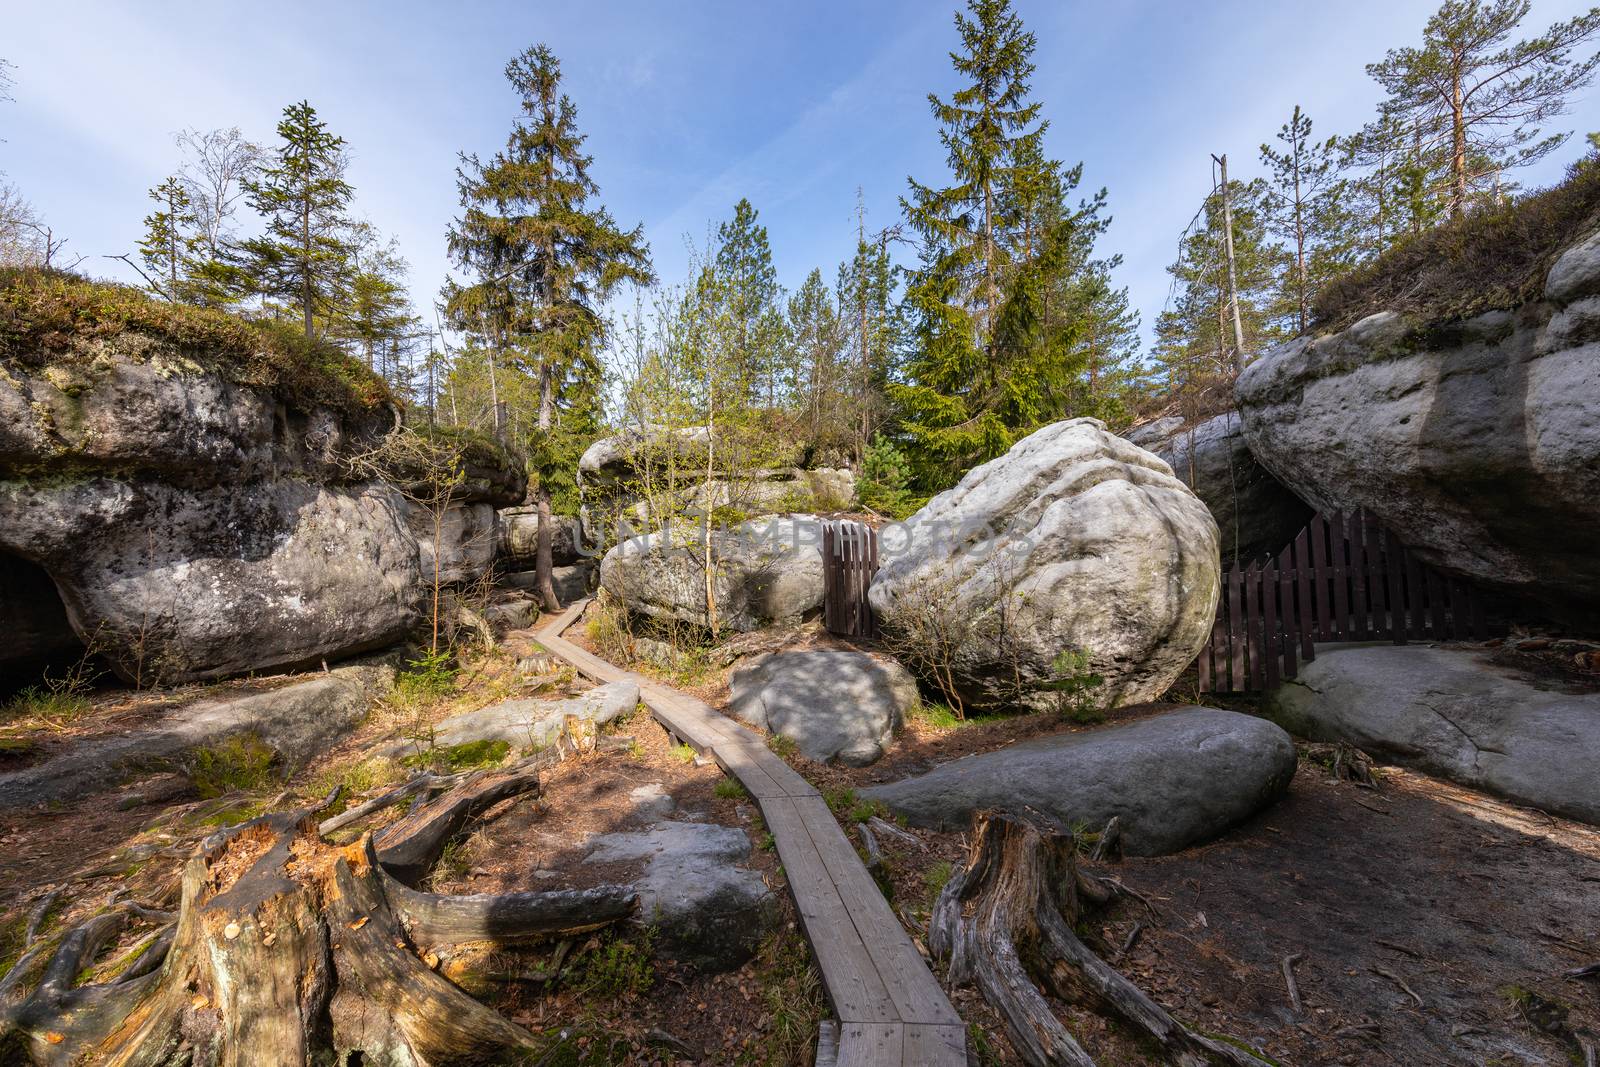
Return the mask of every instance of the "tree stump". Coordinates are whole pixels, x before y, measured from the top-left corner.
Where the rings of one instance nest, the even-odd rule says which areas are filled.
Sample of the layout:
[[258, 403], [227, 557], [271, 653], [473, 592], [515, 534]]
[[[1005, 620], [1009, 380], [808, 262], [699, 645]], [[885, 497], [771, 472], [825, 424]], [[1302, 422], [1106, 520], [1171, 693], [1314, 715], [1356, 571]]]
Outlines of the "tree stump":
[[1225, 1064], [1259, 1067], [1266, 1062], [1244, 1049], [1191, 1031], [1081, 942], [1074, 929], [1086, 907], [1103, 906], [1121, 893], [1120, 887], [1085, 874], [1078, 866], [1076, 839], [1011, 816], [988, 812], [975, 816], [968, 858], [942, 890], [930, 921], [929, 942], [934, 958], [947, 960], [950, 985], [973, 984], [1001, 1016], [1013, 1046], [1031, 1067], [1093, 1067], [1094, 1061], [1058, 1019], [1045, 992], [1116, 1018], [1148, 1041], [1167, 1062], [1184, 1067]]
[[[384, 849], [368, 834], [345, 848], [330, 846], [317, 833], [317, 808], [264, 816], [203, 840], [184, 867], [176, 916], [125, 903], [93, 916], [57, 939], [30, 949], [0, 984], [0, 1062], [8, 1064], [221, 1065], [225, 1067], [303, 1067], [310, 1063], [389, 1065], [513, 1064], [536, 1061], [545, 1050], [537, 1037], [479, 1002], [433, 969], [439, 954], [460, 946], [505, 946], [576, 936], [624, 918], [638, 906], [631, 886], [605, 886], [579, 891], [458, 896], [424, 893], [403, 884], [385, 869]], [[473, 777], [395, 824], [382, 837], [397, 844], [397, 865], [409, 875], [432, 864], [448, 840], [493, 800], [537, 788], [537, 775], [492, 773]], [[77, 984], [80, 974], [135, 916], [164, 922], [134, 966], [103, 983]]]

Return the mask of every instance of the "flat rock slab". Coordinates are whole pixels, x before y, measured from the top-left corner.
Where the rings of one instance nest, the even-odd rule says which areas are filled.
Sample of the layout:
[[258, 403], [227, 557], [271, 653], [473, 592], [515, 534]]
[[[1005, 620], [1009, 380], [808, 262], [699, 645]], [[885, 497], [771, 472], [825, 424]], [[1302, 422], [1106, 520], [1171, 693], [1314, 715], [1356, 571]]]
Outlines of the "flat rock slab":
[[775, 926], [778, 916], [777, 900], [759, 873], [741, 865], [751, 854], [750, 836], [742, 829], [712, 824], [664, 822], [644, 831], [606, 834], [591, 839], [592, 849], [585, 863], [646, 862], [644, 873], [634, 884], [641, 900], [636, 922], [656, 930], [659, 952], [708, 972], [734, 970], [753, 956], [763, 937]]
[[214, 745], [236, 735], [253, 734], [276, 753], [281, 764], [290, 767], [303, 763], [361, 722], [373, 698], [393, 685], [393, 667], [362, 665], [336, 669], [324, 675], [264, 692], [204, 700], [171, 709], [157, 722], [119, 737], [88, 741], [45, 763], [0, 775], [0, 810], [64, 799], [115, 787], [131, 773], [180, 761], [197, 748]]
[[785, 652], [763, 655], [736, 670], [732, 677], [730, 710], [749, 725], [793, 739], [805, 757], [823, 763], [835, 761], [851, 766], [867, 766], [882, 757], [903, 724], [906, 713], [918, 700], [917, 682], [903, 667], [859, 652], [822, 650]]
[[1280, 687], [1268, 700], [1274, 718], [1294, 733], [1316, 740], [1345, 741], [1377, 757], [1570, 818], [1600, 825], [1600, 693], [1573, 694], [1543, 689], [1467, 650], [1385, 645], [1319, 645], [1316, 659], [1303, 666], [1297, 679]]
[[914, 825], [941, 830], [966, 830], [975, 812], [992, 809], [1018, 814], [1040, 813], [1064, 830], [1080, 824], [1097, 830], [1115, 816], [1120, 818], [1125, 852], [1132, 855], [1161, 855], [1210, 839], [1255, 813], [1285, 792], [1297, 765], [1291, 737], [1273, 723], [1243, 713], [1189, 706], [1133, 722], [1019, 743], [999, 750], [960, 758], [919, 776], [860, 791], [863, 796], [880, 800]]
[[[603, 685], [572, 698], [561, 700], [518, 699], [504, 702], [444, 719], [434, 727], [434, 746], [447, 747], [481, 741], [505, 741], [515, 753], [545, 748], [557, 739], [569, 715], [603, 725], [635, 709], [639, 702], [639, 687], [629, 681]], [[418, 744], [408, 742], [389, 746], [382, 753], [393, 756], [419, 752]]]

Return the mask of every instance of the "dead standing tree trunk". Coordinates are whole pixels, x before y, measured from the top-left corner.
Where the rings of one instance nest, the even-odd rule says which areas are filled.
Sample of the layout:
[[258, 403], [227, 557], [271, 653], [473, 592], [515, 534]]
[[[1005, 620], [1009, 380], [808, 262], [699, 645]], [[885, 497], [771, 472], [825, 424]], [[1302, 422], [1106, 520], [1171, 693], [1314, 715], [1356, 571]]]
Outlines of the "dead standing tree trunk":
[[[310, 1062], [431, 1065], [535, 1062], [545, 1050], [539, 1038], [478, 1001], [433, 969], [453, 954], [565, 938], [604, 927], [632, 913], [638, 900], [629, 886], [602, 886], [586, 890], [462, 896], [432, 894], [409, 888], [385, 867], [392, 842], [406, 871], [425, 870], [450, 840], [495, 801], [537, 789], [537, 774], [515, 769], [475, 776], [386, 829], [340, 849], [321, 840], [314, 809], [271, 814], [206, 838], [185, 865], [176, 917], [123, 903], [88, 919], [51, 943], [32, 948], [0, 983], [0, 1062], [45, 1067], [81, 1063], [161, 1067], [202, 1063], [236, 1067], [301, 1067]], [[80, 986], [76, 979], [136, 915], [164, 923], [137, 962], [113, 980]]]
[[935, 957], [949, 961], [948, 980], [952, 986], [973, 983], [1002, 1017], [1013, 1046], [1030, 1067], [1094, 1067], [1094, 1061], [1059, 1020], [1041, 988], [1061, 999], [1085, 1004], [1122, 1022], [1160, 1051], [1163, 1062], [1189, 1067], [1219, 1064], [1259, 1067], [1268, 1062], [1232, 1045], [1203, 1036], [1186, 1027], [1104, 961], [1073, 932], [1085, 906], [1106, 904], [1121, 892], [1117, 888], [1078, 869], [1075, 837], [1040, 828], [1014, 817], [983, 812], [975, 817], [968, 859], [942, 890], [930, 921], [930, 947]]

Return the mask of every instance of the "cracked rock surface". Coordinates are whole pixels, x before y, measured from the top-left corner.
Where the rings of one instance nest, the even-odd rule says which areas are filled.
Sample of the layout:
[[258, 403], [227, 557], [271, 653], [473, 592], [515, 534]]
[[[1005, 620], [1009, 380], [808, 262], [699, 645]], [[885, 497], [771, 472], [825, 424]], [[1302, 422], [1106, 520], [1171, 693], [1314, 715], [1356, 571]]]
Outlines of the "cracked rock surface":
[[1573, 693], [1536, 686], [1532, 680], [1493, 664], [1480, 654], [1468, 650], [1386, 645], [1321, 645], [1314, 660], [1270, 697], [1270, 712], [1288, 731], [1315, 740], [1346, 741], [1378, 757], [1566, 817], [1600, 824], [1600, 693]]

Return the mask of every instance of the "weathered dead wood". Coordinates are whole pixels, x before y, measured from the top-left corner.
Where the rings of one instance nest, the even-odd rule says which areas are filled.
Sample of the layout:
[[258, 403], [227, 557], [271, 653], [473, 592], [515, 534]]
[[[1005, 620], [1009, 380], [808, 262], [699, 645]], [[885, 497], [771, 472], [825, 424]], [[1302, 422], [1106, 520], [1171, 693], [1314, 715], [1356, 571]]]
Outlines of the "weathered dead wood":
[[436, 775], [429, 772], [422, 772], [396, 788], [322, 821], [317, 829], [321, 835], [327, 836], [368, 816], [416, 795], [452, 787], [468, 777], [469, 771], [451, 775]]
[[1032, 1067], [1086, 1067], [1094, 1061], [1058, 1019], [1040, 986], [1055, 996], [1081, 1003], [1117, 1018], [1159, 1049], [1166, 1061], [1186, 1067], [1220, 1064], [1259, 1066], [1265, 1061], [1236, 1046], [1201, 1035], [1184, 1026], [1092, 951], [1073, 933], [1084, 909], [1119, 896], [1118, 884], [1087, 876], [1078, 868], [1076, 839], [1011, 816], [983, 812], [975, 817], [967, 861], [952, 877], [940, 895], [930, 921], [930, 946], [936, 958], [948, 959], [950, 984], [974, 984], [1002, 1017], [1014, 1048]]
[[1281, 968], [1285, 982], [1288, 996], [1291, 1006], [1296, 1015], [1303, 1014], [1303, 1004], [1294, 972], [1294, 966], [1304, 955], [1298, 953], [1285, 957], [1281, 962]]
[[[269, 815], [207, 837], [184, 865], [177, 916], [133, 901], [115, 901], [105, 910], [39, 943], [6, 976], [0, 1004], [0, 1063], [63, 1067], [69, 1064], [176, 1065], [202, 1062], [227, 1067], [329, 1063], [494, 1064], [535, 1061], [544, 1050], [541, 1040], [477, 1001], [419, 959], [418, 936], [443, 944], [469, 938], [498, 948], [596, 929], [626, 915], [637, 905], [630, 889], [606, 886], [576, 894], [516, 894], [450, 899], [408, 890], [383, 870], [371, 834], [342, 850], [321, 841], [314, 808]], [[103, 950], [132, 922], [159, 923], [108, 966], [132, 962], [108, 982], [79, 984]], [[499, 790], [525, 786], [512, 775], [496, 775], [474, 784], [472, 808], [480, 811]], [[424, 809], [425, 825], [438, 814]]]
[[1570, 980], [1579, 980], [1587, 978], [1600, 978], [1600, 962], [1596, 962], [1567, 971], [1564, 977]]
[[924, 848], [922, 842], [915, 835], [896, 825], [878, 816], [870, 816], [866, 823], [872, 830], [902, 844], [914, 847], [920, 850]]
[[404, 885], [415, 886], [427, 875], [448, 843], [460, 834], [466, 824], [505, 799], [539, 790], [539, 770], [535, 767], [479, 773], [382, 831], [377, 840], [378, 857], [384, 868]]
[[1099, 834], [1090, 858], [1095, 862], [1105, 862], [1121, 855], [1122, 830], [1119, 816], [1113, 816]]

